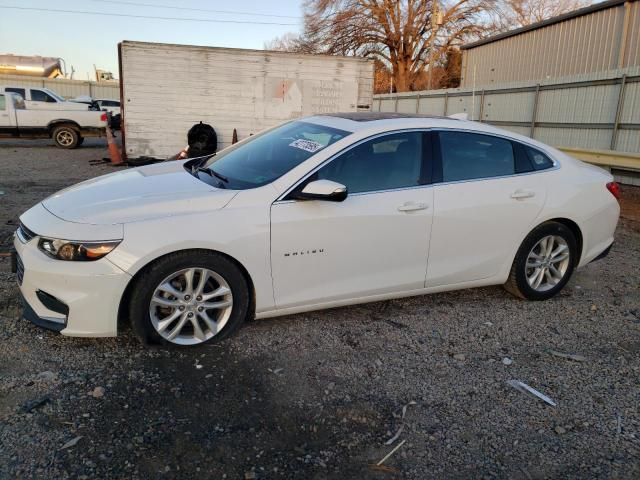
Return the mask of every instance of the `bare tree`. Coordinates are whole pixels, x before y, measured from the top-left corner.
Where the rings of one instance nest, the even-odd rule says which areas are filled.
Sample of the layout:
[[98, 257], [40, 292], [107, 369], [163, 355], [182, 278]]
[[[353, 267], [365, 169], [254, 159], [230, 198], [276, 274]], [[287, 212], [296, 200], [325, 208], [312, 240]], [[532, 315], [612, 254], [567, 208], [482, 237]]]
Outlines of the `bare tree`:
[[592, 4], [593, 0], [498, 0], [495, 11], [496, 29], [501, 31], [517, 28], [535, 23], [569, 12]]
[[495, 4], [494, 0], [307, 0], [304, 5], [305, 19], [305, 28], [299, 44], [299, 51], [335, 54], [368, 56], [379, 60], [389, 68], [395, 91], [407, 91], [413, 89], [417, 80], [423, 77], [428, 66], [430, 77], [444, 54], [450, 47], [462, 43], [468, 38], [477, 36], [483, 31], [488, 10]]
[[301, 44], [300, 37], [297, 33], [290, 32], [264, 43], [264, 50], [270, 50], [296, 52], [301, 50]]

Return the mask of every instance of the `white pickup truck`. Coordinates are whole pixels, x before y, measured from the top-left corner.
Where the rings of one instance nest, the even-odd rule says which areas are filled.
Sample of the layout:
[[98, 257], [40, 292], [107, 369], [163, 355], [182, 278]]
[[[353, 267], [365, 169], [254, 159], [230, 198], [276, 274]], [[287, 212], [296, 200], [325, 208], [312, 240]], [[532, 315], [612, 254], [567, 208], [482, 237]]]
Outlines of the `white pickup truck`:
[[75, 111], [69, 110], [62, 111], [52, 110], [31, 110], [26, 108], [23, 98], [18, 94], [6, 92], [0, 94], [0, 138], [10, 137], [15, 138], [52, 138], [59, 148], [72, 149], [82, 144], [85, 137], [97, 137], [106, 135], [107, 113], [100, 111], [79, 110]]
[[[0, 93], [15, 93], [21, 96], [24, 100], [27, 109], [32, 110], [89, 110], [90, 105], [76, 103], [65, 99], [53, 91], [47, 88], [41, 88], [18, 86], [0, 86]], [[93, 109], [98, 111], [98, 108]]]

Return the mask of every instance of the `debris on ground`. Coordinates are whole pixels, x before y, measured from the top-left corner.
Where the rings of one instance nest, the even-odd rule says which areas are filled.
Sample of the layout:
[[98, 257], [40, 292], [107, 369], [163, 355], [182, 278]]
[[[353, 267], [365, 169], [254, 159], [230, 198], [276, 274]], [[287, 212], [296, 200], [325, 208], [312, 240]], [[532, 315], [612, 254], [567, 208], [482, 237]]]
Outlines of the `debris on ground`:
[[570, 360], [577, 362], [585, 362], [586, 360], [585, 356], [574, 354], [569, 354], [551, 350], [551, 351], [548, 352], [553, 356]]
[[74, 438], [65, 443], [60, 449], [60, 450], [64, 450], [68, 448], [70, 448], [76, 445], [83, 437], [82, 436], [78, 436]]
[[48, 371], [42, 371], [44, 372], [40, 372], [37, 376], [38, 380], [41, 380], [47, 382], [51, 382], [55, 380], [57, 376], [54, 372]]
[[504, 357], [502, 360], [502, 363], [507, 366], [508, 366], [514, 363], [512, 359], [508, 357]]
[[104, 397], [105, 391], [104, 387], [98, 386], [91, 391], [89, 395], [95, 398], [100, 398]]
[[379, 466], [382, 465], [385, 461], [389, 459], [394, 453], [406, 443], [406, 439], [404, 440], [403, 440], [395, 447], [384, 457], [375, 465]]
[[543, 394], [537, 390], [522, 382], [518, 380], [510, 380], [506, 383], [511, 386], [520, 392], [532, 395], [537, 398], [552, 406], [556, 407], [558, 405], [551, 398]]
[[410, 401], [402, 407], [400, 415], [393, 413], [393, 416], [397, 418], [399, 417], [401, 422], [400, 426], [394, 435], [388, 440], [385, 443], [386, 446], [393, 444], [397, 440], [404, 429], [404, 421], [406, 414], [408, 406], [416, 405], [416, 401]]
[[21, 412], [25, 413], [29, 413], [33, 411], [33, 410], [50, 402], [51, 400], [50, 396], [46, 395], [36, 399], [25, 402], [20, 408]]

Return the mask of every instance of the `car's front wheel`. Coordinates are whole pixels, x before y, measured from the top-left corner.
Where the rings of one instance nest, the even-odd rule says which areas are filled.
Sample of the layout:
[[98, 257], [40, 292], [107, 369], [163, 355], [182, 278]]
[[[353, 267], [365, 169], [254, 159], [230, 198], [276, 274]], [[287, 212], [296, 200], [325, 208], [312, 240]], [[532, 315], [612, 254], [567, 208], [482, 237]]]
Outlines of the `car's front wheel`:
[[574, 234], [566, 225], [558, 222], [551, 221], [543, 224], [534, 229], [525, 239], [519, 249], [514, 260], [508, 280], [504, 285], [505, 289], [516, 296], [531, 300], [546, 300], [557, 294], [566, 284], [569, 280], [575, 267], [577, 259], [577, 244]]
[[164, 257], [147, 267], [136, 279], [131, 292], [129, 307], [129, 316], [134, 331], [143, 343], [161, 343], [185, 346], [193, 346], [224, 339], [236, 331], [247, 316], [250, 304], [249, 288], [246, 279], [238, 267], [230, 259], [214, 252], [198, 250], [175, 253]]

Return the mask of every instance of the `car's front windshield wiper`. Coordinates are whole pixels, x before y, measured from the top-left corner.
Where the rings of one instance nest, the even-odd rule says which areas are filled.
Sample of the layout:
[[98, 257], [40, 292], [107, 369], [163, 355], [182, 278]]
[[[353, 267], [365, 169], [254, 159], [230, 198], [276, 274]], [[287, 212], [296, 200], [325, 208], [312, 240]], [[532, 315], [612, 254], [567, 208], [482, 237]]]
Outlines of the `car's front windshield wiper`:
[[213, 170], [213, 169], [209, 167], [207, 169], [211, 174], [225, 183], [229, 183], [229, 179], [226, 177]]
[[219, 181], [217, 187], [218, 188], [226, 188], [225, 184], [229, 184], [229, 179], [226, 177], [216, 172], [210, 167], [196, 167], [193, 172], [197, 177], [197, 172], [201, 172], [205, 173], [210, 176], [216, 177]]

